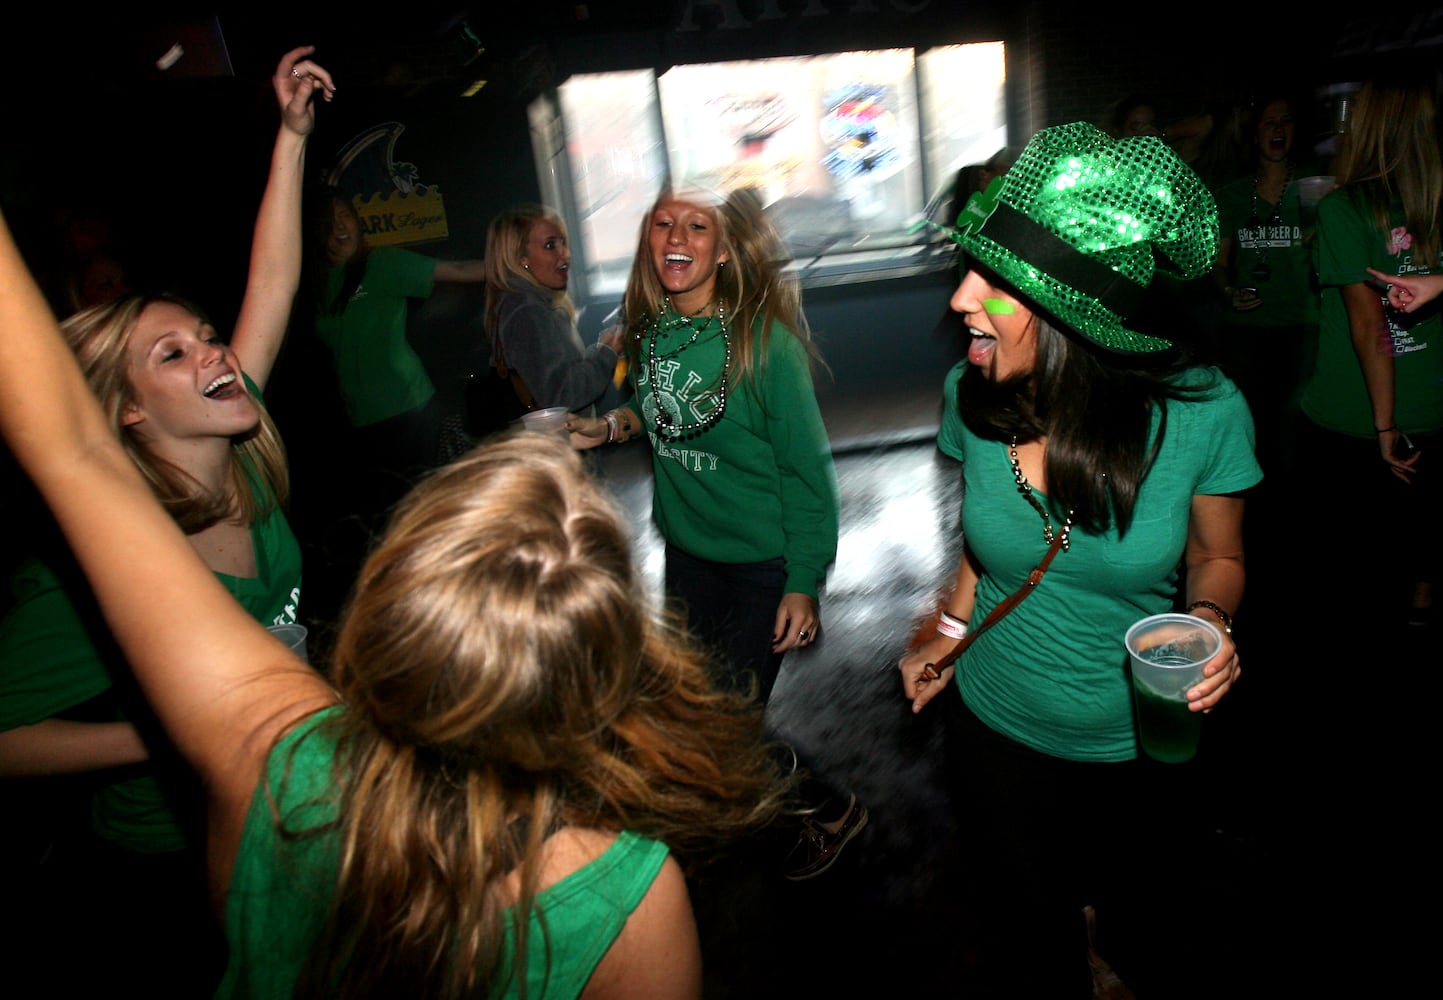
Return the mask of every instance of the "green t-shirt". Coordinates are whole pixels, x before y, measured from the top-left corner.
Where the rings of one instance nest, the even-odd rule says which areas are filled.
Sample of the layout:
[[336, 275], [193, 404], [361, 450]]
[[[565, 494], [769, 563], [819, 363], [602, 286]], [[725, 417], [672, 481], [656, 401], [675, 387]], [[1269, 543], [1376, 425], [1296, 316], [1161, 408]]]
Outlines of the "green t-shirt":
[[1302, 325], [1317, 321], [1317, 291], [1313, 286], [1311, 253], [1304, 241], [1297, 184], [1290, 184], [1284, 192], [1278, 220], [1272, 218], [1276, 206], [1259, 198], [1254, 212], [1254, 177], [1249, 175], [1224, 185], [1217, 193], [1220, 235], [1233, 240], [1233, 284], [1256, 288], [1263, 304], [1244, 312], [1225, 308], [1224, 317], [1229, 324], [1252, 327]]
[[[961, 658], [956, 678], [967, 706], [987, 725], [1021, 743], [1052, 756], [1083, 761], [1121, 761], [1138, 755], [1123, 636], [1136, 620], [1172, 609], [1194, 496], [1235, 493], [1255, 485], [1262, 477], [1253, 452], [1253, 424], [1244, 398], [1227, 378], [1215, 373], [1216, 387], [1199, 401], [1167, 402], [1168, 424], [1158, 457], [1142, 484], [1130, 530], [1121, 539], [1114, 527], [1100, 535], [1073, 529], [1069, 550], [1058, 554], [1035, 591], [994, 628], [979, 637]], [[1018, 493], [1005, 443], [978, 438], [961, 422], [956, 401], [964, 360], [947, 375], [939, 449], [964, 463], [963, 533], [983, 569], [971, 621], [979, 624], [994, 607], [1018, 589], [1046, 552], [1040, 515]], [[1208, 385], [1208, 370], [1192, 370], [1183, 385]]]
[[[221, 998], [289, 998], [329, 914], [338, 868], [338, 803], [333, 772], [336, 746], [332, 724], [345, 709], [337, 707], [318, 714], [281, 740], [270, 754], [266, 776], [256, 792], [237, 853], [226, 904], [226, 928], [230, 949], [229, 964], [217, 995]], [[580, 995], [593, 971], [655, 879], [669, 851], [662, 844], [624, 831], [600, 857], [538, 893], [531, 920], [527, 975], [528, 996], [542, 1000], [562, 1000]], [[502, 955], [509, 955], [515, 945], [508, 932]], [[518, 995], [514, 980], [502, 996]]]
[[[119, 721], [123, 704], [138, 714], [145, 710], [122, 657], [79, 570], [67, 555], [52, 566], [37, 558], [28, 559], [19, 566], [10, 581], [14, 604], [0, 624], [0, 731], [38, 723], [98, 697], [119, 691], [112, 717]], [[171, 804], [194, 792], [179, 761], [160, 761], [148, 766], [160, 774], [104, 782], [92, 797], [92, 822], [98, 836], [125, 849], [147, 853], [174, 851], [187, 845], [186, 829]], [[215, 574], [254, 618], [266, 625], [295, 622], [301, 593], [301, 551], [283, 512], [276, 508], [250, 529], [259, 574], [254, 579]]]
[[[1401, 205], [1394, 206], [1391, 230], [1380, 232], [1370, 209], [1350, 189], [1333, 192], [1320, 202], [1317, 239], [1318, 271], [1322, 291], [1318, 350], [1314, 369], [1301, 398], [1302, 411], [1318, 425], [1341, 434], [1373, 439], [1376, 431], [1371, 403], [1355, 350], [1341, 287], [1370, 280], [1365, 268], [1370, 266], [1386, 274], [1431, 273], [1426, 263], [1414, 256]], [[1443, 323], [1436, 308], [1405, 315], [1384, 305], [1384, 312], [1392, 327], [1379, 331], [1378, 349], [1392, 354], [1395, 377], [1394, 423], [1407, 433], [1443, 430]]]
[[[391, 246], [369, 251], [362, 280], [340, 314], [317, 316], [315, 333], [332, 352], [337, 378], [352, 426], [363, 427], [420, 408], [436, 393], [420, 357], [410, 345], [405, 334], [410, 299], [428, 299], [434, 287], [435, 259]], [[327, 275], [326, 300], [334, 302], [345, 282], [345, 266], [336, 266]]]
[[830, 445], [817, 403], [805, 347], [783, 325], [774, 325], [752, 378], [737, 380], [725, 397], [724, 416], [710, 428], [682, 440], [668, 441], [655, 432], [657, 412], [668, 413], [677, 427], [701, 421], [717, 404], [715, 389], [724, 366], [726, 346], [714, 321], [691, 343], [691, 326], [661, 334], [655, 350], [656, 385], [651, 381], [651, 336], [643, 337], [638, 358], [628, 367], [636, 391], [629, 405], [638, 413], [651, 438], [655, 479], [653, 516], [663, 537], [695, 558], [734, 565], [783, 558], [787, 575], [785, 591], [815, 596], [836, 553], [839, 528], [839, 499]]

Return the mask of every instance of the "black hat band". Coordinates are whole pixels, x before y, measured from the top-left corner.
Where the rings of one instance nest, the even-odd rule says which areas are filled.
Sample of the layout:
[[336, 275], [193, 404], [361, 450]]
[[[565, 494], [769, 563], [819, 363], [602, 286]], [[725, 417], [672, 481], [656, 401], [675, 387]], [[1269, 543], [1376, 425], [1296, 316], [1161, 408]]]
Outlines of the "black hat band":
[[1125, 320], [1144, 303], [1146, 289], [1125, 275], [1083, 253], [1049, 230], [1006, 203], [999, 202], [976, 234], [986, 237], [1051, 278], [1095, 300]]

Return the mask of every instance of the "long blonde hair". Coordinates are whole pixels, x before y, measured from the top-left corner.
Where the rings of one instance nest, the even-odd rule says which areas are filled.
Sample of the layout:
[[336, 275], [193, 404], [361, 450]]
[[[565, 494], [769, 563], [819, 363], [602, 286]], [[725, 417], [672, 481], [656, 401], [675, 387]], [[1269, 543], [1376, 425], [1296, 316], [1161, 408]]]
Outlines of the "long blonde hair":
[[1335, 170], [1338, 187], [1348, 189], [1372, 212], [1379, 230], [1390, 230], [1392, 206], [1395, 199], [1402, 203], [1414, 255], [1433, 268], [1439, 263], [1440, 227], [1443, 222], [1443, 158], [1440, 154], [1437, 109], [1433, 86], [1422, 79], [1378, 79], [1365, 83], [1357, 95]]
[[231, 516], [249, 525], [288, 500], [289, 480], [285, 451], [278, 431], [264, 406], [256, 429], [232, 443], [228, 489], [219, 495], [212, 493], [184, 469], [152, 453], [140, 436], [124, 424], [123, 415], [138, 401], [129, 376], [129, 343], [142, 313], [152, 304], [169, 303], [182, 307], [206, 323], [205, 313], [179, 296], [134, 294], [75, 313], [60, 326], [107, 418], [127, 452], [163, 506], [186, 533], [193, 533]]
[[[785, 791], [763, 741], [760, 712], [750, 701], [711, 690], [702, 658], [669, 621], [654, 612], [634, 568], [625, 522], [566, 444], [527, 434], [484, 445], [422, 483], [397, 510], [384, 538], [362, 570], [335, 647], [333, 680], [349, 710], [339, 716], [337, 781], [343, 787], [339, 884], [329, 930], [314, 952], [307, 981], [337, 987], [340, 995], [464, 996], [489, 990], [507, 965], [522, 977], [544, 839], [564, 826], [637, 831], [684, 853], [755, 828], [777, 816]], [[515, 930], [515, 956], [500, 954], [507, 925]], [[521, 878], [519, 899], [508, 892], [506, 878], [513, 871]]]
[[[735, 380], [755, 376], [773, 326], [778, 323], [803, 344], [814, 363], [819, 361], [802, 307], [799, 283], [784, 271], [791, 258], [781, 238], [767, 216], [758, 195], [751, 188], [738, 188], [724, 196], [699, 188], [676, 189], [664, 187], [642, 219], [636, 253], [624, 297], [624, 313], [633, 332], [642, 332], [657, 321], [666, 295], [652, 262], [649, 242], [653, 215], [662, 202], [676, 200], [700, 206], [714, 215], [718, 225], [717, 248], [728, 255], [728, 262], [716, 270], [716, 300], [732, 318], [730, 327], [737, 356]], [[637, 338], [627, 338], [632, 353], [640, 350]]]
[[563, 236], [567, 235], [564, 223], [556, 214], [541, 206], [526, 206], [506, 211], [494, 218], [488, 228], [485, 261], [486, 311], [486, 325], [494, 344], [501, 301], [507, 294], [514, 294], [514, 285], [517, 280], [525, 281], [549, 295], [554, 307], [565, 312], [571, 320], [575, 319], [575, 306], [566, 291], [545, 288], [523, 264], [531, 229], [539, 222], [546, 221], [556, 226]]

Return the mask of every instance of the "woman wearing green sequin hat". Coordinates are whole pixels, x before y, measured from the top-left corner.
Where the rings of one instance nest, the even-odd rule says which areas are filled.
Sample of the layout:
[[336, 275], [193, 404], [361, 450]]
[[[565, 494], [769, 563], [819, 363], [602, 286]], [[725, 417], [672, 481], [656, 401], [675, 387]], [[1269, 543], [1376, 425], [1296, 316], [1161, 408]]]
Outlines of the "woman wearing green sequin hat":
[[[1169, 976], [1198, 967], [1176, 944], [1201, 940], [1184, 932], [1150, 940], [1174, 914], [1147, 893], [1144, 845], [1158, 829], [1156, 781], [1173, 777], [1138, 761], [1143, 751], [1177, 761], [1192, 750], [1139, 743], [1123, 637], [1129, 626], [1148, 615], [1184, 609], [1223, 631], [1222, 646], [1188, 696], [1183, 722], [1193, 726], [1226, 694], [1240, 673], [1230, 623], [1243, 594], [1241, 492], [1259, 482], [1249, 412], [1237, 389], [1217, 370], [1187, 366], [1165, 328], [1141, 325], [1150, 284], [1159, 272], [1188, 280], [1207, 272], [1217, 245], [1217, 209], [1202, 183], [1162, 141], [1149, 135], [1118, 140], [1081, 122], [1039, 132], [957, 237], [970, 269], [952, 299], [971, 335], [966, 359], [947, 375], [939, 448], [964, 464], [963, 555], [935, 626], [899, 663], [905, 693], [915, 712], [955, 684], [962, 720], [957, 767], [969, 777], [968, 821], [988, 859], [978, 891], [987, 933], [976, 944], [984, 995], [1091, 996], [1083, 906], [1093, 906], [1110, 943], [1107, 957], [1139, 995], [1169, 995]], [[1027, 596], [983, 629], [993, 611], [1021, 591]], [[1044, 577], [1030, 588], [1025, 581], [1051, 552]], [[1187, 567], [1185, 594], [1177, 586], [1182, 565]]]

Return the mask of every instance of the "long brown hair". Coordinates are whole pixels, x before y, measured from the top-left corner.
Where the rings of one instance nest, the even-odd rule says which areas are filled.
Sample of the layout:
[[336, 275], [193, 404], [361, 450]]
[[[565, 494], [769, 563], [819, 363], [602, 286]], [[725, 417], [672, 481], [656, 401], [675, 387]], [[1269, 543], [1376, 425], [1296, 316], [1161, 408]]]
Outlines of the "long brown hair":
[[185, 470], [151, 452], [141, 437], [123, 423], [123, 415], [137, 400], [129, 376], [128, 346], [142, 313], [152, 304], [169, 303], [180, 306], [207, 323], [204, 313], [187, 300], [171, 294], [134, 294], [75, 313], [60, 326], [107, 418], [130, 457], [164, 507], [186, 533], [195, 533], [225, 518], [234, 517], [249, 525], [264, 516], [277, 504], [284, 506], [288, 499], [289, 479], [284, 444], [264, 406], [256, 429], [232, 443], [228, 489], [214, 495]]
[[[732, 319], [731, 329], [737, 355], [735, 380], [755, 375], [773, 326], [781, 325], [804, 346], [815, 364], [819, 361], [803, 309], [798, 281], [784, 270], [791, 259], [777, 231], [768, 218], [757, 194], [750, 188], [735, 189], [723, 198], [712, 192], [696, 188], [678, 189], [667, 187], [660, 192], [641, 222], [637, 249], [624, 297], [624, 312], [630, 329], [641, 332], [657, 321], [665, 295], [651, 258], [649, 239], [654, 212], [665, 200], [687, 201], [711, 212], [718, 224], [717, 248], [729, 256], [728, 262], [716, 271], [716, 297]], [[640, 350], [636, 338], [628, 338], [629, 350]]]
[[1443, 223], [1443, 159], [1440, 155], [1435, 87], [1421, 78], [1400, 77], [1370, 80], [1358, 91], [1335, 171], [1338, 188], [1347, 189], [1371, 211], [1380, 230], [1390, 230], [1393, 201], [1401, 201], [1415, 256], [1432, 267], [1438, 265], [1440, 242], [1439, 226]]
[[[702, 658], [671, 621], [658, 616], [638, 579], [622, 517], [565, 444], [526, 434], [485, 445], [421, 483], [396, 512], [385, 537], [363, 568], [336, 643], [333, 678], [349, 710], [339, 717], [337, 780], [342, 789], [340, 873], [329, 930], [314, 950], [307, 981], [346, 996], [407, 995], [458, 997], [496, 988], [500, 968], [524, 970], [529, 921], [538, 887], [544, 838], [565, 826], [634, 831], [686, 852], [756, 828], [777, 816], [785, 790], [762, 738], [760, 712], [750, 701], [711, 690]], [[507, 925], [515, 929], [516, 955], [500, 954]], [[520, 877], [519, 898], [507, 888], [513, 871]]]

